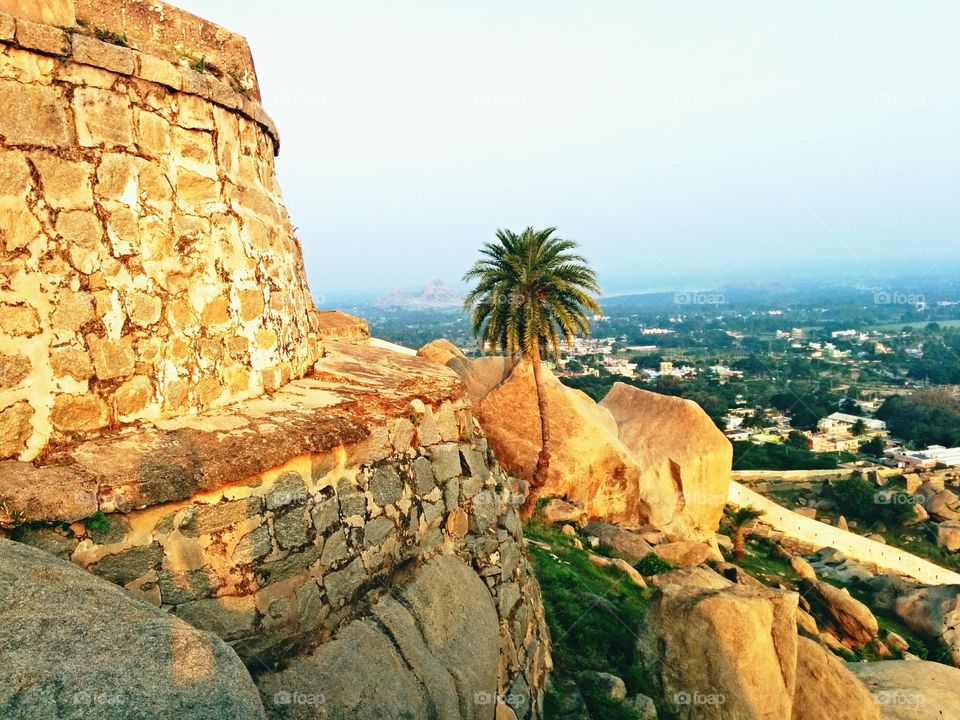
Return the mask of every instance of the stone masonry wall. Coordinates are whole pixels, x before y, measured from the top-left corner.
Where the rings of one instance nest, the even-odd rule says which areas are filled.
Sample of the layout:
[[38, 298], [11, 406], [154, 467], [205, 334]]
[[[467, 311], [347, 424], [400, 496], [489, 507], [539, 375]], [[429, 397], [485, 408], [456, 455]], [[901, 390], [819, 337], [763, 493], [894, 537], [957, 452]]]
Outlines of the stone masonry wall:
[[303, 271], [301, 250], [290, 225], [275, 177], [273, 160], [278, 142], [275, 127], [246, 89], [229, 77], [197, 72], [189, 60], [99, 41], [90, 26], [62, 29], [0, 14], [0, 458], [35, 459], [48, 446], [130, 422], [180, 415], [262, 394], [304, 374], [323, 351], [316, 330], [316, 314]]
[[508, 477], [497, 464], [464, 400], [446, 401], [435, 407], [413, 400], [408, 418], [389, 424], [389, 454], [368, 464], [345, 466], [346, 451], [300, 457], [249, 480], [195, 496], [186, 501], [162, 504], [132, 512], [107, 514], [103, 523], [73, 523], [70, 531], [21, 528], [16, 537], [61, 556], [170, 610], [199, 628], [212, 631], [230, 643], [254, 673], [278, 668], [298, 653], [328, 641], [347, 623], [359, 617], [375, 599], [402, 583], [411, 570], [435, 555], [459, 555], [484, 580], [498, 611], [501, 644], [498, 681], [499, 703], [509, 703], [518, 718], [539, 717], [546, 676], [551, 664], [539, 588], [525, 557], [519, 509], [523, 496], [522, 482]]

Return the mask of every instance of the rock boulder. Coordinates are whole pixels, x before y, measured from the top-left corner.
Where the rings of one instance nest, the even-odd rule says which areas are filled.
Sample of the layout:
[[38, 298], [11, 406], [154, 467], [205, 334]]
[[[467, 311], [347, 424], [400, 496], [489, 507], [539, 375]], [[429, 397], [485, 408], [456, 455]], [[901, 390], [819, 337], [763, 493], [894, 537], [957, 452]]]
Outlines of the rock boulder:
[[847, 664], [848, 669], [863, 682], [873, 695], [877, 703], [881, 720], [945, 720], [949, 718], [960, 718], [960, 670], [935, 662], [899, 660]]
[[677, 518], [683, 518], [683, 524], [697, 530], [713, 530], [717, 527], [727, 499], [732, 458], [732, 445], [704, 411], [695, 402], [644, 390], [617, 382], [599, 405], [611, 412], [618, 426], [620, 439], [629, 449], [644, 470], [641, 482], [647, 489], [648, 502], [656, 506], [659, 525], [664, 525]]
[[825, 717], [834, 720], [878, 720], [879, 710], [874, 697], [864, 684], [833, 654], [814, 641], [800, 636], [797, 649], [796, 689], [793, 701], [793, 720], [820, 720]]
[[638, 636], [637, 648], [640, 663], [663, 700], [678, 711], [679, 717], [703, 720], [734, 718], [741, 720], [791, 717], [797, 665], [796, 594], [743, 585], [714, 589], [669, 585], [656, 592], [644, 616]]
[[616, 557], [621, 558], [631, 563], [636, 563], [652, 551], [652, 547], [638, 534], [608, 523], [594, 521], [587, 524], [584, 528], [584, 532], [591, 536], [598, 538], [600, 545]]
[[151, 605], [126, 590], [34, 548], [0, 539], [0, 718], [39, 720], [65, 720], [104, 717], [119, 720], [147, 717], [172, 720], [194, 717], [260, 719], [266, 715], [255, 685], [238, 657], [226, 643]]
[[871, 641], [878, 634], [878, 622], [868, 607], [850, 595], [845, 589], [840, 589], [824, 581], [803, 579], [800, 583], [800, 591], [810, 604], [812, 614], [823, 625], [831, 629], [841, 640], [845, 640], [851, 647], [862, 647]]
[[[464, 720], [492, 716], [496, 696], [499, 647], [498, 621], [491, 597], [480, 576], [454, 556], [439, 556], [420, 568], [408, 583], [371, 606], [370, 615], [350, 623], [332, 640], [310, 654], [294, 658], [284, 670], [259, 676], [258, 683], [269, 717], [303, 720], [348, 717], [358, 720], [400, 717], [434, 717]], [[317, 702], [298, 702], [298, 698], [317, 698]], [[490, 698], [490, 703], [476, 702], [477, 697]]]

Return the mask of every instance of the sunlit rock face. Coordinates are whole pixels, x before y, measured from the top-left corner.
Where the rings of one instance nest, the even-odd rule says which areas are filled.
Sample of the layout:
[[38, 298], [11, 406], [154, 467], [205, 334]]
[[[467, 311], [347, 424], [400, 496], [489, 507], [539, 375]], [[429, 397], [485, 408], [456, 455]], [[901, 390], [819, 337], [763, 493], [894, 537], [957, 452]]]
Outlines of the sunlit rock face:
[[300, 246], [293, 234], [274, 174], [278, 132], [261, 108], [252, 61], [244, 39], [163, 3], [0, 0], [0, 283], [0, 458], [33, 459], [51, 443], [89, 436], [108, 427], [193, 412], [260, 395], [304, 374], [322, 353], [314, 307], [305, 279]]
[[[732, 446], [701, 408], [694, 403], [617, 383], [599, 405], [582, 392], [567, 388], [546, 368], [543, 374], [552, 444], [549, 472], [543, 486], [537, 491], [540, 497], [564, 497], [583, 506], [591, 518], [633, 526], [650, 526], [695, 539], [709, 538], [716, 529], [726, 502], [732, 458]], [[434, 341], [417, 351], [421, 356], [442, 363], [459, 374], [465, 382], [477, 416], [499, 461], [519, 478], [532, 479], [541, 443], [536, 387], [530, 367], [497, 356], [472, 360], [446, 341]]]

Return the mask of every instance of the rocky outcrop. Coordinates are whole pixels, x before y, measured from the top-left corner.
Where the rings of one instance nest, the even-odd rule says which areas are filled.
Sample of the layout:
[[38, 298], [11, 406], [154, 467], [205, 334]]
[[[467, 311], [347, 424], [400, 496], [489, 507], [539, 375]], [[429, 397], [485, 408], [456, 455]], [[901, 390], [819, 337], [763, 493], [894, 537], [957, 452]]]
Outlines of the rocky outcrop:
[[80, 720], [92, 717], [108, 717], [121, 720], [147, 717], [174, 720], [191, 717], [217, 717], [253, 720], [266, 717], [257, 690], [239, 657], [225, 642], [141, 600], [125, 590], [39, 550], [0, 538], [0, 717], [12, 720]]
[[797, 659], [796, 595], [754, 587], [737, 585], [715, 590], [669, 585], [657, 591], [646, 613], [638, 636], [637, 649], [641, 664], [662, 698], [676, 708], [681, 718], [715, 719], [734, 717], [746, 720], [753, 718], [790, 718], [795, 687]]
[[825, 717], [834, 720], [877, 720], [880, 715], [875, 698], [864, 684], [858, 681], [835, 655], [811, 639], [799, 637], [797, 648], [796, 688], [793, 700], [792, 720], [820, 720]]
[[956, 585], [924, 586], [914, 585], [910, 587], [901, 587], [898, 593], [889, 597], [887, 604], [911, 630], [929, 639], [942, 641], [951, 651], [953, 665], [960, 665], [960, 586]]
[[618, 426], [620, 439], [629, 449], [644, 471], [642, 483], [647, 490], [648, 502], [658, 510], [654, 524], [665, 525], [681, 516], [684, 523], [695, 529], [715, 529], [720, 520], [727, 497], [732, 456], [732, 445], [702, 409], [695, 402], [644, 390], [617, 382], [599, 405], [611, 412]]
[[[552, 451], [550, 470], [543, 486], [538, 491], [540, 497], [560, 497], [583, 506], [590, 518], [631, 526], [652, 526], [694, 539], [704, 539], [716, 529], [726, 498], [732, 452], [730, 444], [696, 404], [618, 384], [599, 406], [583, 393], [566, 387], [546, 369], [542, 387], [548, 398]], [[533, 372], [527, 363], [514, 366], [510, 359], [493, 357], [470, 360], [447, 341], [434, 341], [417, 352], [456, 371], [465, 382], [479, 420], [499, 461], [513, 473], [527, 481], [532, 477], [540, 447], [540, 427]]]
[[[472, 587], [482, 587], [495, 614], [488, 630], [497, 640], [494, 696], [513, 700], [518, 718], [539, 717], [550, 656], [540, 595], [523, 550], [519, 510], [524, 488], [501, 471], [472, 415], [456, 374], [420, 359], [360, 345], [329, 342], [327, 356], [317, 363], [311, 378], [290, 383], [271, 398], [239, 403], [229, 409], [90, 440], [60, 452], [64, 465], [44, 466], [11, 462], [7, 484], [0, 483], [0, 503], [30, 520], [17, 537], [50, 550], [229, 642], [254, 672], [273, 672], [301, 653], [319, 652], [391, 588], [401, 589], [410, 578], [410, 569], [442, 556], [456, 556], [476, 574]], [[73, 523], [69, 534], [41, 526], [40, 521], [70, 521], [103, 511], [100, 524]], [[346, 652], [343, 642], [324, 653]], [[446, 603], [440, 593], [428, 597]]]
[[[469, 719], [490, 717], [497, 694], [497, 670], [499, 645], [497, 613], [486, 585], [474, 571], [455, 557], [445, 556], [433, 559], [414, 572], [411, 581], [371, 605], [369, 615], [350, 623], [331, 641], [310, 654], [293, 659], [282, 672], [262, 674], [257, 680], [269, 717], [302, 719], [348, 717], [364, 720], [389, 717]], [[324, 702], [300, 702], [314, 696]]]
[[615, 556], [631, 563], [636, 563], [652, 551], [653, 547], [638, 534], [609, 523], [595, 521], [587, 524], [584, 528], [585, 533], [598, 539], [600, 546]]
[[852, 720], [875, 720], [878, 716], [875, 702], [866, 689], [836, 658], [814, 641], [797, 636], [798, 595], [751, 584], [734, 585], [714, 573], [691, 569], [665, 573], [646, 613], [638, 635], [637, 648], [640, 663], [650, 679], [662, 703], [676, 711], [678, 717], [691, 720], [735, 718], [739, 720], [789, 718], [796, 720], [817, 720], [824, 717]]
[[864, 683], [871, 692], [878, 706], [881, 720], [943, 720], [960, 717], [960, 670], [935, 662], [898, 660], [862, 663], [848, 663], [847, 668]]
[[850, 595], [846, 588], [838, 588], [824, 581], [802, 579], [799, 586], [802, 595], [810, 604], [812, 613], [819, 622], [832, 630], [838, 639], [853, 647], [862, 647], [876, 637], [878, 632], [878, 622], [868, 607]]

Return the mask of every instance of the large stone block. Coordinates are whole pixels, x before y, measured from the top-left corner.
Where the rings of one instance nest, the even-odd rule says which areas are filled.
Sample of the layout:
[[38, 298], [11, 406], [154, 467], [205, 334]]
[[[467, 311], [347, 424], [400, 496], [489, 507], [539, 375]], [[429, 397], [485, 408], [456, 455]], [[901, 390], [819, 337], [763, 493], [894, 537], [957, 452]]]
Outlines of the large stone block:
[[0, 303], [0, 330], [9, 335], [20, 336], [27, 336], [35, 334], [39, 331], [39, 320], [36, 310], [26, 304], [16, 304]]
[[132, 116], [130, 102], [126, 95], [111, 91], [88, 87], [74, 89], [73, 104], [78, 142], [82, 147], [99, 147], [130, 146], [133, 142]]
[[128, 48], [109, 43], [103, 42], [88, 36], [77, 34], [73, 40], [73, 57], [76, 62], [92, 65], [124, 75], [130, 75], [135, 72], [136, 66], [134, 52]]
[[48, 153], [35, 153], [30, 157], [39, 174], [44, 199], [56, 209], [71, 210], [92, 208], [93, 203], [93, 194], [90, 180], [93, 168], [90, 163], [69, 161]]
[[10, 151], [0, 153], [0, 196], [24, 198], [30, 191], [33, 185], [33, 181], [29, 167], [24, 157], [20, 152]]
[[35, 241], [41, 231], [41, 225], [24, 200], [17, 198], [0, 200], [0, 244], [8, 251], [18, 250], [28, 246]]
[[50, 25], [17, 19], [16, 40], [21, 47], [56, 56], [64, 56], [69, 54], [71, 45], [69, 35], [61, 29]]
[[0, 105], [4, 110], [0, 115], [0, 135], [4, 136], [8, 145], [37, 145], [45, 147], [58, 148], [65, 147], [72, 144], [74, 136], [73, 127], [66, 113], [67, 103], [60, 89], [52, 86], [25, 85], [19, 82], [0, 81]]
[[0, 353], [0, 389], [7, 389], [12, 388], [18, 385], [29, 376], [32, 367], [32, 363], [28, 357], [21, 355], [13, 355], [4, 353]]
[[86, 336], [97, 377], [104, 380], [122, 377], [132, 374], [136, 363], [136, 354], [134, 350], [132, 337], [128, 335], [117, 340], [91, 335]]
[[34, 413], [33, 408], [24, 400], [0, 411], [0, 457], [14, 457], [24, 450], [27, 442], [32, 432], [30, 421]]

